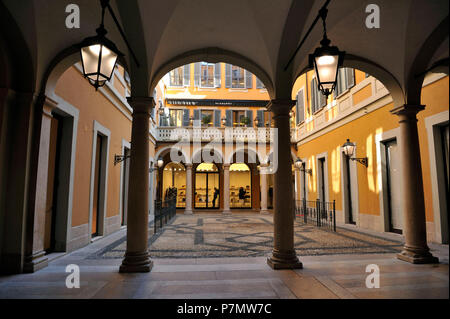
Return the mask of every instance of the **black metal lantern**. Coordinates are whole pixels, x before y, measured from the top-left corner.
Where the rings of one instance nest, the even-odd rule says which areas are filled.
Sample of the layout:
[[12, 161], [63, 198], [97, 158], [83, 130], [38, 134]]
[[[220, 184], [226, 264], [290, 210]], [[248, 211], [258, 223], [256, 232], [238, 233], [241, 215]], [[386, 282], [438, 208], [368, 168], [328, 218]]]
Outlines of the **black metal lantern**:
[[327, 38], [326, 25], [327, 9], [324, 8], [320, 10], [319, 14], [323, 21], [324, 33], [321, 43], [321, 47], [317, 48], [314, 53], [309, 56], [310, 67], [314, 68], [318, 87], [321, 92], [327, 97], [332, 93], [336, 86], [339, 68], [342, 66], [345, 55], [345, 52], [341, 51], [335, 46], [330, 46], [331, 41]]
[[106, 38], [107, 31], [104, 27], [105, 8], [110, 4], [102, 1], [102, 17], [100, 26], [96, 31], [98, 35], [87, 38], [80, 44], [80, 51], [84, 77], [89, 80], [90, 84], [94, 86], [96, 90], [100, 87], [104, 86], [106, 82], [110, 80], [113, 74], [118, 58], [123, 55], [112, 41]]
[[357, 146], [353, 143], [349, 141], [351, 140], [347, 139], [346, 143], [342, 146], [344, 154], [349, 157], [351, 157], [355, 154], [354, 153], [356, 147]]
[[342, 147], [345, 156], [346, 155], [350, 160], [355, 161], [356, 161], [366, 167], [368, 167], [368, 157], [360, 158], [354, 157], [356, 158], [351, 157], [354, 155], [356, 149], [356, 145], [353, 143], [352, 143], [348, 138], [346, 142]]

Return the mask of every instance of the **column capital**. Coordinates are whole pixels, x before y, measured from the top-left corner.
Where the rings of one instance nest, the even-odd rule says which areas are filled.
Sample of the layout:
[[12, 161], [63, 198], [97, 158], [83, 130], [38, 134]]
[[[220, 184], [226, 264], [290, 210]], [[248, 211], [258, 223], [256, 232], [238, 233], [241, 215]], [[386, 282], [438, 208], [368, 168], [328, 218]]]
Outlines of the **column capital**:
[[150, 117], [150, 112], [151, 108], [155, 106], [155, 102], [153, 98], [154, 97], [129, 97], [128, 96], [127, 101], [133, 109], [133, 113], [137, 114], [142, 113], [148, 114]]
[[44, 98], [43, 109], [43, 113], [48, 116], [52, 117], [52, 111], [57, 108], [58, 102], [46, 96]]
[[224, 170], [229, 170], [231, 165], [230, 163], [223, 163], [222, 166]]
[[193, 164], [191, 163], [186, 163], [184, 164], [186, 168], [186, 169], [190, 169], [190, 171], [193, 167]]
[[391, 110], [390, 112], [395, 115], [401, 116], [405, 115], [406, 116], [414, 117], [421, 111], [425, 109], [425, 106], [423, 105], [412, 105], [404, 104], [406, 105], [402, 105]]
[[296, 103], [296, 101], [295, 100], [287, 99], [274, 99], [269, 102], [268, 106], [268, 110], [272, 112], [277, 116], [289, 116], [289, 114], [292, 108]]
[[46, 116], [52, 117], [52, 111], [57, 107], [58, 103], [58, 102], [44, 94], [40, 94], [34, 97], [36, 102], [35, 102], [40, 108], [42, 105], [42, 109], [43, 115], [48, 115]]

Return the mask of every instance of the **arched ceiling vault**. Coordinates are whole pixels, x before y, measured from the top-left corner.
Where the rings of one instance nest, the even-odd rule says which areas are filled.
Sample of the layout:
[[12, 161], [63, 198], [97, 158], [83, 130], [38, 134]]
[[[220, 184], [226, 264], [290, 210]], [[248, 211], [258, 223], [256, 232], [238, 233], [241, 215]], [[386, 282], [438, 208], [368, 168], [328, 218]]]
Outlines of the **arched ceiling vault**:
[[[195, 58], [204, 56], [246, 66], [270, 87], [272, 98], [290, 98], [292, 86], [297, 75], [308, 67], [308, 55], [318, 46], [322, 36], [322, 25], [318, 24], [295, 58], [290, 68], [284, 71], [284, 67], [325, 0], [231, 0], [227, 1], [219, 0], [110, 0], [139, 60], [140, 68], [136, 67], [120, 35], [108, 14], [106, 20], [106, 27], [109, 32], [108, 37], [116, 43], [121, 51], [125, 53], [133, 88], [132, 96], [149, 96], [154, 83], [167, 68]], [[351, 58], [346, 63], [380, 69], [378, 73], [387, 75], [401, 92], [395, 100], [397, 104], [407, 103], [408, 91], [416, 88], [411, 83], [411, 75], [425, 70], [437, 61], [448, 58], [448, 32], [445, 38], [432, 36], [448, 16], [448, 0], [377, 0], [381, 13], [381, 29], [368, 29], [364, 23], [368, 14], [364, 11], [371, 0], [334, 0], [330, 2], [327, 23], [329, 37], [334, 45], [347, 52]], [[81, 29], [65, 29], [65, 7], [67, 3], [63, 1], [41, 0], [3, 0], [3, 4], [17, 25], [33, 64], [36, 89], [45, 86], [45, 77], [58, 54], [94, 34], [100, 19], [100, 1], [86, 0], [77, 1], [81, 11]], [[210, 54], [213, 47], [218, 52], [216, 56]], [[427, 45], [431, 36], [433, 45]]]

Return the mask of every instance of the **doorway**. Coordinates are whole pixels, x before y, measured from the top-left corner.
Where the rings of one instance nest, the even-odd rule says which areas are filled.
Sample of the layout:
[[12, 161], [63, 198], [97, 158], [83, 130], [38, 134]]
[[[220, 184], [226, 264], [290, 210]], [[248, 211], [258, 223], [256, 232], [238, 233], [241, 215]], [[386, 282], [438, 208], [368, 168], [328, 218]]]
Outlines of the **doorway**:
[[163, 196], [164, 200], [169, 199], [168, 195], [176, 193], [176, 205], [177, 209], [184, 209], [186, 206], [186, 170], [184, 165], [180, 163], [171, 162], [164, 167], [163, 174]]
[[325, 202], [326, 200], [326, 159], [324, 158], [319, 158], [318, 161], [318, 193], [319, 199], [321, 202]]
[[402, 234], [403, 224], [403, 220], [401, 204], [401, 187], [400, 183], [401, 179], [401, 172], [399, 148], [396, 139], [389, 141], [385, 142], [385, 154], [386, 158], [385, 161], [386, 165], [388, 205], [389, 225], [389, 231], [395, 233]]
[[60, 174], [58, 174], [60, 166], [62, 126], [62, 118], [57, 115], [53, 115], [51, 122], [49, 146], [48, 178], [47, 189], [47, 195], [45, 219], [44, 244], [44, 249], [47, 254], [54, 252], [56, 244], [56, 221], [58, 197], [58, 189], [61, 181], [59, 180]]
[[102, 159], [103, 140], [101, 135], [97, 133], [96, 142], [95, 160], [94, 177], [94, 182], [93, 205], [92, 216], [91, 233], [93, 238], [99, 236], [99, 217], [101, 208], [100, 205], [100, 200], [101, 178], [102, 164], [101, 157]]
[[216, 165], [212, 163], [202, 163], [197, 167], [195, 177], [195, 184], [194, 201], [195, 209], [220, 209], [220, 178], [219, 171]]
[[249, 166], [244, 163], [237, 163], [230, 166], [230, 208], [239, 209], [252, 209], [252, 175]]

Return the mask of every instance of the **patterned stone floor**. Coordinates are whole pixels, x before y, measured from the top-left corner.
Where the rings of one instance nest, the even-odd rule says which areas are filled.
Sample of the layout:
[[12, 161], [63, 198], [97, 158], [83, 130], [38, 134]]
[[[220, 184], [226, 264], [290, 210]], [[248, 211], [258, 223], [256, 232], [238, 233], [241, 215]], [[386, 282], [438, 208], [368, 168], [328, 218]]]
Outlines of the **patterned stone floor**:
[[[219, 257], [263, 257], [269, 255], [273, 246], [273, 221], [271, 215], [248, 214], [242, 214], [227, 216], [208, 214], [198, 215], [178, 215], [171, 223], [155, 234], [150, 226], [150, 237], [149, 241], [151, 256], [159, 258], [196, 258]], [[320, 229], [316, 227], [295, 222], [295, 248], [299, 256], [307, 256], [351, 254], [396, 253], [402, 248], [400, 242], [348, 229], [338, 228], [336, 232]], [[126, 244], [124, 236], [101, 250], [88, 257], [92, 259], [117, 259], [122, 258], [125, 252]]]
[[[441, 260], [439, 265], [414, 265], [398, 260], [394, 251], [398, 251], [401, 237], [374, 233], [369, 235], [342, 228], [335, 234], [307, 226], [296, 225], [296, 247], [305, 269], [275, 271], [268, 266], [266, 257], [246, 257], [251, 254], [267, 256], [270, 252], [272, 221], [270, 216], [252, 215], [236, 215], [229, 217], [200, 214], [191, 217], [181, 215], [160, 233], [151, 236], [154, 267], [150, 273], [128, 274], [119, 274], [119, 267], [122, 261], [126, 229], [122, 229], [115, 233], [97, 240], [85, 247], [67, 254], [49, 254], [49, 266], [35, 273], [0, 277], [0, 299], [118, 299], [122, 298], [149, 299], [176, 299], [184, 301], [194, 299], [216, 299], [219, 303], [225, 299], [337, 299], [438, 298], [449, 299], [448, 245], [430, 244], [433, 254]], [[366, 266], [376, 264], [380, 271], [380, 288], [370, 289], [366, 287], [367, 277]], [[66, 287], [68, 265], [80, 267], [80, 289], [70, 289]], [[205, 258], [219, 254], [233, 256]], [[177, 310], [164, 308], [167, 314]], [[198, 254], [201, 258], [186, 258]], [[301, 302], [298, 309], [302, 309], [305, 304]]]

